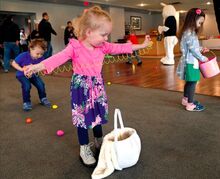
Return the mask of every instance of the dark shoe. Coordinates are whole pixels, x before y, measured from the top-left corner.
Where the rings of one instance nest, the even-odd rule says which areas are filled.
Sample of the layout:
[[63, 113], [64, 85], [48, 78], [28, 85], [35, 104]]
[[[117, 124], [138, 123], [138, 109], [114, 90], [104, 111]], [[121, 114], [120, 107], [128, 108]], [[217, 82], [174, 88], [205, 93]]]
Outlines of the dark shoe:
[[195, 112], [193, 111], [199, 112], [204, 110], [206, 108], [204, 106], [200, 104], [195, 104], [197, 105], [193, 104], [187, 104], [186, 109], [188, 111], [190, 111]]
[[43, 98], [40, 100], [42, 105], [46, 106], [47, 107], [51, 107], [51, 104], [47, 98], [45, 98], [47, 97]]
[[23, 109], [26, 111], [30, 111], [32, 109], [32, 105], [31, 102], [27, 102], [23, 103]]
[[142, 61], [141, 61], [137, 63], [138, 66], [142, 65]]
[[127, 60], [126, 64], [132, 64], [132, 62], [128, 61]]

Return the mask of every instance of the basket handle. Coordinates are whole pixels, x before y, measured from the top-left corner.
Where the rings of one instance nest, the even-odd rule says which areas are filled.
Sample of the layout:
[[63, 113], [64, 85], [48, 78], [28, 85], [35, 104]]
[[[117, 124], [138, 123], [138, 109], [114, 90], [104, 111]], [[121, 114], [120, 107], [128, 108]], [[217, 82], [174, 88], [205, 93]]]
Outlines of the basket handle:
[[118, 141], [117, 136], [117, 131], [118, 125], [117, 127], [117, 122], [119, 119], [120, 128], [123, 129], [124, 128], [124, 124], [123, 123], [121, 114], [120, 110], [116, 108], [114, 114], [114, 141]]
[[215, 58], [216, 56], [216, 54], [212, 51], [210, 50], [207, 52], [204, 53], [211, 53]]

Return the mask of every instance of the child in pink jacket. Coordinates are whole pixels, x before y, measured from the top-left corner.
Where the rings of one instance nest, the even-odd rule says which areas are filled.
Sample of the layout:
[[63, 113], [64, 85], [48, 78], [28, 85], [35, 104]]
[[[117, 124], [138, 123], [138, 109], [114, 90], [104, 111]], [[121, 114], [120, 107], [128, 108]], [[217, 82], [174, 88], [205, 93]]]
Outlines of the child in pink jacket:
[[88, 128], [93, 129], [96, 148], [99, 149], [101, 145], [103, 133], [101, 125], [107, 123], [108, 119], [108, 109], [107, 98], [101, 73], [104, 56], [107, 54], [132, 53], [133, 50], [144, 48], [150, 43], [148, 35], [143, 43], [144, 44], [130, 44], [132, 43], [121, 44], [107, 43], [108, 37], [112, 30], [112, 24], [111, 19], [108, 13], [104, 11], [98, 6], [95, 6], [85, 10], [81, 16], [77, 20], [77, 24], [75, 30], [78, 40], [74, 39], [70, 40], [70, 42], [64, 50], [56, 54], [39, 64], [27, 67], [25, 72], [26, 76], [43, 70], [50, 74], [55, 68], [72, 59], [73, 73], [71, 84], [71, 94], [72, 116], [72, 124], [77, 127], [78, 139], [80, 146], [80, 157], [83, 163], [88, 166], [94, 165], [96, 161], [89, 145]]

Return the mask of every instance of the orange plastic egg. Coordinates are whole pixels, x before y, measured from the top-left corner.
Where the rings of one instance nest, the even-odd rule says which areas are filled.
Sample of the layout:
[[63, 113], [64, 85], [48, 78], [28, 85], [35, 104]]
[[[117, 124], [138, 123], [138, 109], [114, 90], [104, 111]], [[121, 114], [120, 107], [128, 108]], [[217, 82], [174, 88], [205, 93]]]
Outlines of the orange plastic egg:
[[27, 125], [28, 124], [32, 123], [32, 119], [31, 118], [27, 118], [26, 121]]

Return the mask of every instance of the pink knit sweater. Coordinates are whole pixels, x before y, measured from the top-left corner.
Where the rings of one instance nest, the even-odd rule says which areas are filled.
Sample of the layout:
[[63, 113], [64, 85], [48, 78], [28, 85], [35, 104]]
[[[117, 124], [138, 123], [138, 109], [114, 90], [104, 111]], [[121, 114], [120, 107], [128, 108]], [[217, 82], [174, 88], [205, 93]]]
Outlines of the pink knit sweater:
[[132, 44], [130, 43], [120, 44], [104, 42], [102, 46], [98, 47], [97, 46], [94, 50], [90, 50], [83, 45], [80, 41], [73, 39], [72, 39], [66, 48], [60, 52], [41, 62], [45, 65], [46, 69], [46, 73], [50, 73], [57, 67], [63, 64], [69, 60], [71, 59], [72, 61], [73, 68], [73, 72], [77, 74], [89, 76], [100, 76], [102, 68], [103, 61], [105, 54], [115, 54], [132, 53]]

